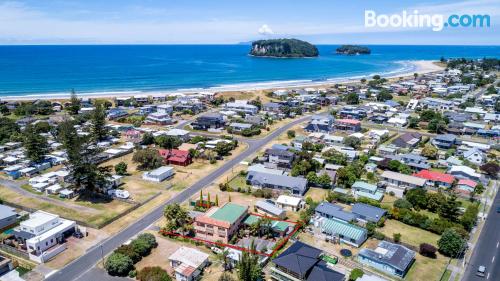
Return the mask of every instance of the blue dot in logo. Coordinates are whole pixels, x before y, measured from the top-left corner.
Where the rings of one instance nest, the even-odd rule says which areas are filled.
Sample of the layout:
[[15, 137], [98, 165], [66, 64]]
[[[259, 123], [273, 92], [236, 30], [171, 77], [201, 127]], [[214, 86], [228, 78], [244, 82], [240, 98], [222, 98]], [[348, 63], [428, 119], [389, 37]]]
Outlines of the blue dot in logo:
[[448, 25], [447, 21], [445, 24], [444, 22], [444, 26], [447, 27]]

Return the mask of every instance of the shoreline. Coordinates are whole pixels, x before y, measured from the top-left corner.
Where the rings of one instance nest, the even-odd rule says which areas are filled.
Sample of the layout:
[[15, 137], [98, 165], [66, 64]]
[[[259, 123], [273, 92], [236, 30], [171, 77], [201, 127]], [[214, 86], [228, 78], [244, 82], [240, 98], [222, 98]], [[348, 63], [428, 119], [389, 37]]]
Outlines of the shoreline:
[[[192, 94], [200, 92], [217, 92], [223, 94], [224, 92], [270, 90], [287, 89], [292, 89], [306, 87], [310, 87], [317, 88], [333, 86], [335, 84], [343, 84], [357, 82], [363, 78], [370, 79], [373, 75], [378, 74], [382, 77], [390, 79], [413, 76], [414, 73], [423, 74], [441, 71], [445, 67], [438, 66], [434, 60], [412, 60], [410, 61], [399, 61], [402, 67], [394, 70], [383, 73], [373, 73], [348, 77], [331, 78], [318, 81], [309, 79], [305, 80], [273, 81], [264, 82], [244, 83], [225, 85], [203, 88], [190, 88], [173, 90], [155, 91], [150, 92], [137, 90], [133, 91], [107, 91], [91, 93], [77, 93], [79, 98], [113, 98], [120, 97], [149, 96], [153, 97], [180, 94]], [[22, 101], [45, 100], [62, 100], [70, 98], [70, 92], [66, 93], [46, 93], [17, 96], [0, 96], [0, 100], [5, 101]]]

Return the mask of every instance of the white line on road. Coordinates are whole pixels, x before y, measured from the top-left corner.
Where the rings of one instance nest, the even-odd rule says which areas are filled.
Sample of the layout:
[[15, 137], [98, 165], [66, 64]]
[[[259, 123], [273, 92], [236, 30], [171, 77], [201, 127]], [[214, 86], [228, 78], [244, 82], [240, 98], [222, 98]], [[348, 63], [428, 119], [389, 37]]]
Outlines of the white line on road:
[[490, 275], [490, 274], [488, 272], [487, 277], [488, 280]]
[[498, 248], [500, 243], [500, 241], [498, 241], [496, 245], [496, 248]]
[[491, 263], [493, 263], [495, 259], [495, 257], [494, 255], [491, 261]]

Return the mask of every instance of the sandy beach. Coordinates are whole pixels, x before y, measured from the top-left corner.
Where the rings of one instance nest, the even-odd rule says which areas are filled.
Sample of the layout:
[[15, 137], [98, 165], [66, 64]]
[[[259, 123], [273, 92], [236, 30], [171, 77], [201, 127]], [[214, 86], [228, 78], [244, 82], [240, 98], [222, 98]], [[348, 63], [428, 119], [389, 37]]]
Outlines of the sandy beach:
[[[443, 70], [445, 68], [438, 65], [436, 61], [426, 60], [414, 60], [412, 61], [404, 61], [400, 62], [402, 67], [393, 71], [385, 73], [374, 73], [363, 76], [348, 77], [329, 79], [318, 81], [305, 80], [289, 81], [276, 81], [245, 84], [237, 84], [206, 88], [185, 89], [150, 92], [135, 91], [119, 92], [106, 92], [84, 93], [77, 93], [80, 98], [110, 98], [140, 96], [163, 96], [175, 94], [188, 94], [200, 92], [217, 92], [219, 93], [241, 91], [274, 90], [283, 89], [290, 89], [307, 87], [316, 88], [323, 88], [331, 86], [335, 84], [341, 84], [358, 82], [363, 78], [370, 79], [373, 75], [378, 74], [387, 79], [405, 77], [413, 77], [414, 73], [422, 74], [435, 72]], [[69, 98], [70, 93], [64, 94], [45, 94], [34, 94], [22, 96], [10, 96], [0, 97], [0, 100], [10, 101], [51, 100], [63, 100]]]

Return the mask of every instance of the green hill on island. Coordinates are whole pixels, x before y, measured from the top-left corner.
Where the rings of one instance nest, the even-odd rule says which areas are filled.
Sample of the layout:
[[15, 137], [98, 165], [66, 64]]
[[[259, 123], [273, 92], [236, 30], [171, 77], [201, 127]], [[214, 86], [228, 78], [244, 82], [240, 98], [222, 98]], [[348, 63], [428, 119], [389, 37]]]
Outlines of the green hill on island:
[[251, 48], [250, 55], [256, 56], [267, 57], [282, 57], [286, 58], [309, 57], [317, 57], [319, 54], [318, 49], [313, 45], [307, 42], [301, 40], [295, 39], [271, 39], [269, 40], [262, 40], [254, 41]]
[[343, 45], [336, 49], [336, 53], [339, 54], [350, 55], [365, 54], [369, 54], [372, 52], [371, 51], [368, 47], [353, 45]]

